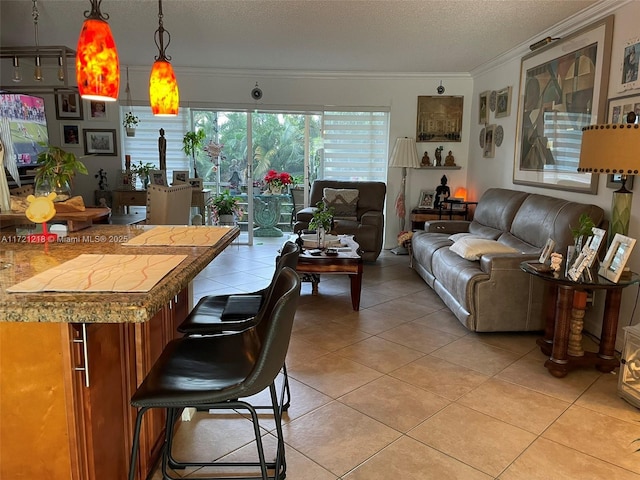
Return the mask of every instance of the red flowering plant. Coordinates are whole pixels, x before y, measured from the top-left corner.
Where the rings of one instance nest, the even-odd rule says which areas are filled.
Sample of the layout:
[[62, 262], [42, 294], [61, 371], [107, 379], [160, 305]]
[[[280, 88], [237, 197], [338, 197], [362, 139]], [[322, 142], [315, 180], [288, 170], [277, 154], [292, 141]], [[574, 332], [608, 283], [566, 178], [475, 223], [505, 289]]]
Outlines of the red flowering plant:
[[280, 189], [284, 187], [293, 183], [292, 177], [289, 173], [285, 172], [281, 172], [279, 173], [275, 170], [269, 170], [265, 176], [264, 181], [266, 186], [268, 190]]

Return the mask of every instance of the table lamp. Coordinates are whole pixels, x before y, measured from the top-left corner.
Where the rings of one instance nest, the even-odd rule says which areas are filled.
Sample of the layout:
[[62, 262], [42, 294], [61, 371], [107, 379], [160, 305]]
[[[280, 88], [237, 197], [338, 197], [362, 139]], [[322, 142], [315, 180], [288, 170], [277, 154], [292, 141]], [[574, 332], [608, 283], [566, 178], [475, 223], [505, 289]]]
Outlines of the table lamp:
[[582, 141], [578, 171], [589, 173], [619, 174], [621, 178], [621, 187], [613, 193], [609, 241], [618, 233], [626, 236], [628, 233], [631, 214], [632, 192], [627, 189], [625, 185], [628, 175], [638, 175], [640, 171], [640, 125], [635, 124], [635, 115], [627, 119], [631, 123], [621, 124], [593, 125], [583, 128]]
[[[402, 178], [401, 189], [396, 200], [395, 206], [396, 212], [400, 220], [400, 231], [404, 231], [405, 225], [406, 208], [405, 203], [406, 184], [407, 168], [420, 168], [420, 163], [417, 154], [415, 140], [410, 137], [398, 137], [396, 141], [394, 148], [390, 157], [389, 167], [402, 167]], [[400, 255], [404, 255], [408, 254], [408, 250], [401, 245], [391, 250], [391, 252]]]

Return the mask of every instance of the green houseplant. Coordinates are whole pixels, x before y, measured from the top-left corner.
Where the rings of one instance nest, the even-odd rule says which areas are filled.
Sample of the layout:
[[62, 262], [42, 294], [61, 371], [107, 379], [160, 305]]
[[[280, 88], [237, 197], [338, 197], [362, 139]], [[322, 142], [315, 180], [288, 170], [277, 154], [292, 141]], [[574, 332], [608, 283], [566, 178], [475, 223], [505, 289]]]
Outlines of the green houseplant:
[[78, 173], [88, 175], [87, 167], [79, 160], [75, 154], [64, 150], [60, 147], [50, 145], [38, 155], [37, 167], [35, 177], [36, 191], [40, 194], [46, 194], [52, 191], [56, 192], [57, 196], [56, 201], [64, 201], [71, 197], [71, 186], [73, 178]]
[[149, 180], [149, 174], [150, 170], [155, 169], [155, 165], [148, 162], [144, 164], [140, 161], [137, 165], [135, 164], [131, 165], [131, 172], [135, 174], [142, 182], [144, 189], [148, 188]]
[[[241, 218], [244, 212], [240, 204], [240, 198], [232, 196], [228, 189], [211, 197], [208, 204], [211, 212], [214, 223], [218, 224], [219, 223], [226, 224], [235, 223], [235, 219]], [[224, 216], [229, 216], [229, 218], [221, 218]]]
[[203, 129], [196, 131], [190, 131], [184, 134], [183, 139], [183, 150], [186, 155], [192, 158], [194, 167], [194, 177], [198, 177], [195, 157], [197, 151], [203, 148], [206, 135]]
[[320, 201], [316, 205], [316, 210], [313, 214], [313, 216], [309, 224], [309, 229], [317, 231], [320, 226], [327, 232], [331, 230], [333, 219], [334, 213], [334, 209], [331, 207], [327, 208], [324, 202]]

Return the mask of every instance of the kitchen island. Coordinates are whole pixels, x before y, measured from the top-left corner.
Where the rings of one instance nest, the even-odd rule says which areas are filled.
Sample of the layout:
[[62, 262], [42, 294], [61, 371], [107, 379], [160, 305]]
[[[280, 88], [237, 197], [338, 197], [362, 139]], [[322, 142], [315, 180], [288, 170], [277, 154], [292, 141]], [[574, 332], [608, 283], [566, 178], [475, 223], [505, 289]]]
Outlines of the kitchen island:
[[[39, 478], [85, 480], [126, 478], [135, 410], [129, 406], [129, 399], [167, 343], [178, 335], [175, 328], [188, 314], [191, 303], [189, 283], [239, 235], [237, 227], [221, 230], [215, 244], [204, 246], [125, 246], [124, 243], [150, 230], [152, 226], [96, 225], [47, 245], [26, 243], [26, 238], [9, 230], [0, 230], [0, 478], [23, 479]], [[69, 292], [7, 293], [8, 288], [84, 254], [123, 254], [146, 255], [173, 254], [187, 256], [148, 291], [140, 293], [86, 292]], [[164, 420], [162, 412], [155, 412], [145, 421], [138, 465], [138, 480], [146, 478], [159, 454]]]

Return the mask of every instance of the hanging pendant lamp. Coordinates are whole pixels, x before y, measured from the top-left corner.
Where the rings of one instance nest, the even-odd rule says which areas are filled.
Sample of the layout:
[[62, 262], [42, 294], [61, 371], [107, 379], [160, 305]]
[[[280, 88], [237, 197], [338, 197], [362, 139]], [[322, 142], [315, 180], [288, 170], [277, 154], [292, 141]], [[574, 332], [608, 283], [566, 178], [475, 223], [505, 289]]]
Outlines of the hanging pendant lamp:
[[151, 71], [149, 83], [149, 96], [153, 115], [160, 116], [175, 116], [178, 114], [179, 96], [179, 91], [175, 74], [170, 62], [171, 58], [165, 54], [164, 34], [167, 33], [167, 47], [170, 42], [170, 33], [164, 29], [163, 23], [162, 0], [159, 0], [159, 26], [154, 35], [154, 40], [159, 51], [159, 55], [155, 57], [155, 61]]
[[110, 16], [101, 13], [100, 8], [101, 0], [90, 0], [91, 6], [91, 11], [84, 11], [85, 20], [78, 39], [76, 59], [76, 76], [79, 93], [83, 99], [105, 101], [116, 101], [119, 93], [120, 73], [118, 55], [114, 39], [107, 21]]

